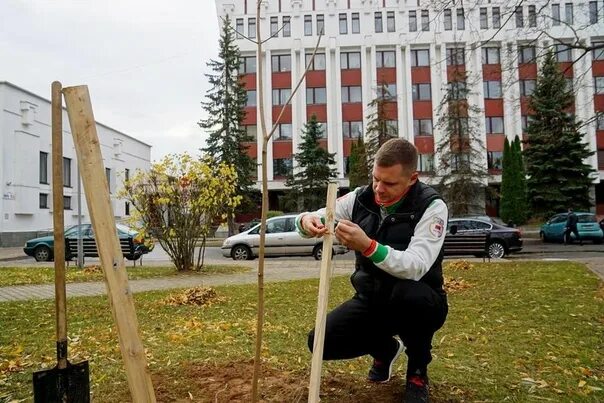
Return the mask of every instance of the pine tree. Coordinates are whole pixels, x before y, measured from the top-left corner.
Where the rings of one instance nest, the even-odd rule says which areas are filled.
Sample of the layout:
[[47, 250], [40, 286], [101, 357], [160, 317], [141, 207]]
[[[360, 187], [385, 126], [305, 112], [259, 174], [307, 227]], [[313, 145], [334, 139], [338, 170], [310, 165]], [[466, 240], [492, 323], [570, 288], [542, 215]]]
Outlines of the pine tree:
[[526, 198], [526, 181], [521, 152], [519, 139], [517, 135], [515, 139], [510, 145], [506, 137], [504, 145], [503, 166], [501, 189], [500, 217], [506, 222], [512, 222], [515, 224], [522, 224], [526, 221], [528, 214], [528, 208]]
[[504, 222], [508, 222], [512, 220], [515, 198], [513, 186], [513, 182], [515, 175], [514, 169], [515, 165], [514, 156], [512, 155], [513, 151], [507, 138], [505, 138], [502, 162], [502, 174], [500, 196], [500, 204], [499, 215]]
[[[223, 162], [235, 166], [237, 173], [237, 194], [243, 197], [242, 206], [249, 205], [253, 174], [256, 168], [254, 162], [247, 153], [247, 148], [244, 143], [256, 139], [251, 139], [242, 123], [245, 116], [246, 92], [238, 73], [240, 66], [240, 52], [234, 40], [233, 30], [228, 15], [223, 24], [221, 36], [219, 40], [219, 59], [206, 63], [213, 73], [205, 75], [212, 87], [206, 95], [206, 101], [202, 102], [202, 106], [207, 115], [206, 119], [201, 120], [199, 124], [209, 135], [205, 146], [202, 150], [205, 154], [212, 156], [218, 163]], [[228, 218], [229, 235], [235, 234], [234, 211], [231, 211]]]
[[310, 120], [307, 122], [303, 131], [302, 141], [299, 147], [299, 152], [294, 155], [297, 170], [289, 176], [285, 184], [292, 189], [287, 193], [286, 203], [288, 209], [305, 210], [315, 210], [324, 206], [327, 187], [329, 181], [338, 177], [337, 169], [332, 167], [335, 163], [335, 153], [329, 153], [325, 148], [321, 147], [318, 140], [321, 136], [322, 130], [315, 115], [312, 115]]
[[370, 171], [368, 167], [366, 148], [362, 137], [359, 137], [356, 143], [353, 142], [351, 146], [351, 152], [349, 156], [349, 171], [348, 175], [349, 181], [349, 187], [351, 191], [358, 187], [366, 185], [370, 182]]
[[591, 184], [590, 175], [595, 171], [583, 161], [593, 154], [583, 140], [583, 135], [579, 130], [581, 125], [568, 110], [574, 103], [573, 91], [566, 87], [566, 82], [553, 54], [550, 50], [545, 57], [540, 70], [535, 88], [530, 99], [530, 108], [535, 112], [527, 129], [528, 145], [524, 151], [527, 172], [528, 176], [527, 183], [528, 198], [534, 213], [537, 217], [545, 218], [571, 207], [578, 209], [587, 209], [592, 205], [589, 195]]
[[514, 151], [513, 155], [515, 159], [515, 171], [517, 176], [515, 182], [517, 187], [516, 216], [511, 220], [516, 224], [524, 224], [527, 220], [530, 214], [530, 210], [527, 198], [527, 188], [526, 173], [521, 146], [521, 139], [516, 135], [513, 144], [512, 144]]
[[367, 116], [368, 123], [365, 133], [368, 170], [372, 169], [374, 157], [380, 146], [390, 139], [398, 137], [398, 130], [396, 125], [388, 117], [389, 108], [393, 107], [396, 94], [391, 94], [385, 82], [378, 85], [377, 93], [377, 97], [368, 104], [368, 109], [374, 111]]

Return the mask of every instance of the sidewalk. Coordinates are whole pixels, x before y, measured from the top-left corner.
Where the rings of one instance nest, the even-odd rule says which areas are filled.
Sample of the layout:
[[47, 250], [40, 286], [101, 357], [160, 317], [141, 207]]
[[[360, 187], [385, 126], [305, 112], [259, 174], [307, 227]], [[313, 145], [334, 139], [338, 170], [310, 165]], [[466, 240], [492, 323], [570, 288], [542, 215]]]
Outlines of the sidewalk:
[[8, 261], [25, 259], [29, 258], [24, 252], [22, 247], [2, 247], [0, 250], [0, 261]]

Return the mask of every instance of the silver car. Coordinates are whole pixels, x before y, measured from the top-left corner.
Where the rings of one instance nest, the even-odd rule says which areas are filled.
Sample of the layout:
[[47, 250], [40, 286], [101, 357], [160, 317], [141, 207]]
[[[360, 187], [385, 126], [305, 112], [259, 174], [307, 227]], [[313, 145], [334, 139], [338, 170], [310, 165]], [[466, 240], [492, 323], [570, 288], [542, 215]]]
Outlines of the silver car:
[[[286, 215], [268, 219], [265, 242], [265, 256], [296, 256], [311, 255], [319, 261], [322, 257], [323, 244], [322, 239], [314, 238], [304, 238], [299, 235], [295, 228], [295, 221], [296, 215]], [[250, 229], [238, 234], [225, 239], [221, 248], [223, 256], [227, 257], [231, 257], [235, 260], [250, 260], [258, 256], [259, 250], [260, 234], [259, 236], [260, 226], [259, 224]], [[347, 248], [339, 243], [334, 239], [332, 254], [342, 254], [348, 252]]]

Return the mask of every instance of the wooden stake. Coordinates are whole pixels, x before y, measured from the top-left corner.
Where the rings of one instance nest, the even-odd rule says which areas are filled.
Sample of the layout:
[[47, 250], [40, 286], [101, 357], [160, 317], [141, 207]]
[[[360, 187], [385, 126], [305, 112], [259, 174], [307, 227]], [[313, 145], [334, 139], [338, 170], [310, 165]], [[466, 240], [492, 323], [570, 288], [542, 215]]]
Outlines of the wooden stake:
[[331, 265], [334, 231], [334, 220], [335, 204], [337, 192], [337, 184], [331, 183], [328, 185], [325, 222], [328, 231], [324, 236], [319, 286], [318, 303], [315, 325], [314, 342], [311, 369], [308, 403], [315, 403], [319, 401], [322, 363], [328, 300], [331, 274]]
[[96, 239], [98, 252], [105, 277], [105, 281], [111, 309], [117, 328], [120, 347], [132, 398], [135, 403], [156, 401], [143, 346], [139, 333], [138, 324], [131, 291], [129, 287], [124, 261], [117, 233], [99, 142], [89, 94], [87, 86], [68, 87], [63, 90], [83, 183], [86, 198]]

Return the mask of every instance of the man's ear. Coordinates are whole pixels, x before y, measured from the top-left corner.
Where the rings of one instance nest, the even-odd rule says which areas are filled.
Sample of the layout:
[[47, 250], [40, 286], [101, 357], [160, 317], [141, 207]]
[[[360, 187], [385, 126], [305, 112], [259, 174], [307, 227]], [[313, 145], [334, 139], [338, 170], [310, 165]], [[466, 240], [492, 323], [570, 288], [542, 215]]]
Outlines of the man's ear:
[[419, 172], [418, 171], [414, 171], [411, 175], [410, 177], [410, 181], [411, 185], [415, 184], [417, 181], [419, 176]]

